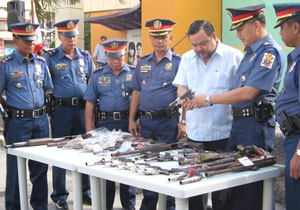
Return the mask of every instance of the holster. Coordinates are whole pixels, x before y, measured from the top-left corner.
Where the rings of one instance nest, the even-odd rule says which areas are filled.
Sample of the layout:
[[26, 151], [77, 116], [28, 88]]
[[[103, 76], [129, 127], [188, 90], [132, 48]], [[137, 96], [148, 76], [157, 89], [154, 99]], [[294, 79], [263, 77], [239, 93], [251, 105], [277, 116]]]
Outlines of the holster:
[[53, 95], [50, 93], [48, 93], [45, 97], [45, 102], [46, 110], [48, 111], [46, 111], [49, 117], [53, 116], [53, 115], [55, 111], [55, 101]]
[[254, 119], [259, 122], [265, 122], [271, 118], [274, 114], [274, 104], [268, 101], [263, 100], [254, 103], [253, 108]]
[[99, 111], [100, 113], [99, 106], [99, 102], [97, 99], [97, 103], [96, 101], [93, 112], [94, 114], [94, 122], [95, 126], [96, 126], [99, 119]]
[[171, 118], [173, 114], [177, 113], [178, 112], [178, 108], [176, 107], [172, 108], [168, 107], [166, 108], [165, 109], [165, 110], [167, 117]]
[[282, 122], [282, 125], [280, 127], [281, 130], [285, 136], [287, 136], [293, 134], [300, 133], [300, 114], [294, 115], [290, 117], [288, 117], [284, 110], [283, 112], [280, 113], [279, 116]]

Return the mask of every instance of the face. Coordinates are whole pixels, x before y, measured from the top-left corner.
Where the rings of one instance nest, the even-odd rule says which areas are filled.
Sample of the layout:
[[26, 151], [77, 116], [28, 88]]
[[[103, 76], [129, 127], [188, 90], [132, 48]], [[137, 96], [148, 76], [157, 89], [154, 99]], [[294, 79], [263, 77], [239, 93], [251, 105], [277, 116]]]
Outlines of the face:
[[141, 56], [142, 54], [142, 49], [141, 45], [138, 45], [137, 48], [137, 55]]
[[108, 56], [106, 56], [107, 61], [109, 66], [110, 66], [112, 70], [116, 71], [120, 71], [123, 66], [125, 62], [125, 57], [124, 55], [118, 58], [111, 58]]
[[246, 47], [251, 45], [252, 44], [256, 41], [258, 40], [256, 31], [257, 29], [257, 25], [256, 25], [258, 21], [250, 21], [252, 20], [248, 21], [241, 26], [236, 29], [237, 36]]
[[63, 34], [59, 34], [59, 40], [61, 41], [62, 47], [65, 50], [71, 50], [75, 49], [77, 43], [78, 37], [79, 36], [64, 36]]
[[33, 53], [35, 46], [35, 41], [25, 40], [14, 37], [13, 39], [16, 46], [16, 47], [21, 54], [26, 57], [27, 57], [31, 54]]
[[166, 34], [168, 35], [162, 36], [151, 36], [150, 34], [150, 40], [154, 49], [155, 52], [162, 52], [162, 53], [167, 51], [169, 48], [169, 46], [172, 40], [172, 36], [171, 33]]
[[102, 37], [101, 40], [102, 43], [104, 41], [108, 39], [104, 37]]
[[134, 56], [135, 50], [131, 48], [129, 51], [130, 56]]
[[293, 42], [294, 42], [295, 39], [294, 38], [293, 33], [294, 35], [293, 31], [293, 27], [292, 29], [294, 23], [289, 26], [287, 23], [288, 22], [283, 22], [285, 23], [281, 24], [280, 35], [282, 40], [285, 44], [286, 46], [291, 47], [295, 47]]
[[215, 51], [217, 46], [217, 38], [215, 33], [213, 33], [212, 37], [208, 36], [204, 30], [201, 30], [195, 34], [191, 35], [189, 35], [189, 39], [195, 53], [199, 56], [205, 59], [210, 58]]

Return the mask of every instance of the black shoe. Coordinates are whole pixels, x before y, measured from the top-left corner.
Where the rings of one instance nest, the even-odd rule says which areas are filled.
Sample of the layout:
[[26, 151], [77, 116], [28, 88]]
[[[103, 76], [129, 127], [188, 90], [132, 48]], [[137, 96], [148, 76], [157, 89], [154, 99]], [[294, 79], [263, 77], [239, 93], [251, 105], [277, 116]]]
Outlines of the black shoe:
[[67, 200], [59, 200], [55, 203], [56, 209], [63, 210], [67, 210], [68, 209], [68, 205], [66, 201]]
[[89, 195], [83, 195], [83, 204], [90, 205], [92, 204], [91, 196]]

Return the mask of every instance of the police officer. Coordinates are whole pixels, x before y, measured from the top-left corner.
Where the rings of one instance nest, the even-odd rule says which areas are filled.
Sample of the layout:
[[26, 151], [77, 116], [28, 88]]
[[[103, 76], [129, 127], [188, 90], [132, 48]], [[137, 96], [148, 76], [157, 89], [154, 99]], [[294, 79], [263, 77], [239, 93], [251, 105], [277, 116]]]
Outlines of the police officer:
[[[141, 134], [142, 137], [155, 139], [160, 142], [169, 143], [175, 142], [177, 137], [179, 113], [177, 112], [171, 116], [167, 116], [165, 109], [169, 104], [177, 98], [177, 88], [171, 84], [177, 72], [180, 61], [180, 57], [169, 49], [169, 46], [172, 40], [172, 26], [175, 22], [165, 19], [155, 19], [146, 22], [146, 27], [149, 27], [150, 40], [154, 49], [154, 52], [144, 56], [137, 65], [133, 81], [131, 86], [133, 90], [130, 106], [129, 130], [132, 134], [137, 135]], [[144, 196], [141, 207], [140, 209], [144, 210], [148, 209], [151, 210], [156, 209], [158, 194], [147, 190], [143, 190]], [[140, 123], [141, 129], [139, 130], [134, 120], [138, 108], [140, 115]], [[168, 209], [174, 204], [174, 199], [168, 198]]]
[[274, 28], [281, 27], [280, 34], [282, 39], [286, 46], [294, 48], [294, 49], [287, 57], [288, 65], [285, 77], [283, 89], [277, 100], [275, 109], [277, 121], [279, 122], [282, 131], [286, 137], [283, 143], [283, 147], [286, 155], [285, 176], [286, 202], [286, 209], [291, 210], [300, 209], [300, 201], [299, 197], [300, 193], [300, 131], [300, 107], [299, 98], [300, 92], [299, 93], [300, 77], [299, 79], [300, 70], [300, 3], [280, 3], [278, 4], [273, 4], [278, 20]]
[[[85, 120], [84, 116], [85, 102], [83, 99], [83, 95], [87, 87], [87, 82], [94, 68], [93, 63], [88, 51], [82, 50], [76, 47], [79, 32], [78, 29], [78, 25], [79, 19], [67, 20], [54, 24], [58, 31], [58, 36], [62, 44], [56, 49], [48, 51], [45, 55], [53, 81], [53, 93], [55, 106], [55, 110], [51, 120], [52, 138], [85, 133]], [[56, 204], [57, 209], [69, 209], [66, 200], [69, 193], [66, 188], [65, 179], [66, 170], [57, 167], [53, 167], [53, 190], [51, 197]], [[90, 191], [90, 185], [88, 175], [82, 175], [83, 193], [83, 202], [87, 204], [91, 204]]]
[[[25, 141], [34, 138], [49, 137], [49, 129], [47, 117], [45, 113], [44, 100], [44, 92], [53, 87], [50, 75], [44, 58], [33, 54], [36, 37], [36, 28], [40, 25], [28, 23], [17, 23], [10, 25], [13, 35], [13, 40], [16, 46], [16, 50], [5, 58], [0, 63], [0, 93], [6, 92], [6, 107], [8, 110], [9, 117], [6, 134], [6, 143], [9, 144]], [[30, 179], [33, 185], [30, 202], [33, 209], [38, 210], [48, 209], [48, 196], [47, 175], [48, 165], [34, 161], [28, 160], [30, 175]], [[5, 204], [7, 210], [20, 209], [17, 163], [16, 157], [7, 154]]]
[[[230, 30], [236, 30], [238, 38], [242, 41], [245, 46], [245, 54], [237, 71], [233, 90], [220, 94], [210, 95], [204, 94], [196, 97], [192, 100], [187, 102], [183, 106], [189, 109], [211, 106], [214, 104], [232, 104], [233, 118], [232, 127], [227, 147], [228, 151], [236, 150], [236, 146], [240, 144], [245, 145], [254, 145], [263, 148], [267, 151], [272, 151], [274, 147], [275, 129], [275, 121], [272, 104], [274, 103], [281, 77], [281, 69], [284, 65], [283, 63], [284, 55], [282, 49], [266, 31], [265, 22], [265, 17], [263, 13], [264, 4], [255, 6], [247, 7], [236, 9], [226, 9], [232, 20], [232, 24]], [[231, 196], [224, 209], [245, 209], [254, 210], [262, 208], [262, 182], [256, 182], [258, 183], [250, 184], [232, 189]]]
[[[125, 63], [125, 50], [127, 41], [123, 39], [111, 39], [101, 42], [106, 52], [106, 59], [108, 64], [101, 68], [97, 69], [92, 78], [85, 93], [84, 98], [86, 101], [86, 130], [89, 131], [99, 127], [104, 127], [110, 130], [116, 129], [117, 130], [121, 129], [123, 131], [128, 132], [128, 127], [129, 107], [132, 90], [128, 87], [132, 79], [133, 71], [130, 66]], [[122, 184], [120, 186], [120, 196], [122, 205], [125, 210], [131, 210], [135, 209], [135, 201], [136, 189], [137, 188]], [[106, 180], [106, 209], [111, 210], [113, 206], [115, 194], [115, 182]], [[97, 114], [95, 126], [93, 122], [93, 111], [97, 98], [99, 101], [99, 111]]]

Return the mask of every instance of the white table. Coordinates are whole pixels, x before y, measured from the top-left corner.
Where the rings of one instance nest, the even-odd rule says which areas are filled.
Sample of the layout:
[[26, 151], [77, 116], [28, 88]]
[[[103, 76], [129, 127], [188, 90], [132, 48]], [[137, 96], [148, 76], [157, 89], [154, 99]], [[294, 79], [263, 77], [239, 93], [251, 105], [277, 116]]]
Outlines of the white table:
[[[102, 165], [90, 166], [86, 166], [85, 162], [100, 159], [91, 153], [84, 152], [80, 150], [68, 149], [64, 149], [53, 147], [40, 146], [28, 147], [8, 149], [7, 154], [16, 155], [18, 160], [19, 183], [21, 204], [22, 210], [28, 210], [25, 160], [29, 159], [52, 165], [72, 171], [74, 199], [74, 210], [82, 210], [82, 192], [81, 173], [89, 175], [91, 179], [92, 205], [93, 210], [105, 209], [106, 202], [105, 195], [105, 180], [109, 180], [157, 192], [159, 193], [159, 210], [165, 209], [166, 195], [172, 196], [176, 198], [176, 210], [184, 210], [188, 209], [188, 198], [202, 194], [262, 180], [264, 179], [263, 210], [272, 210], [273, 182], [273, 178], [281, 175], [279, 168], [275, 167], [270, 167], [262, 168], [257, 171], [250, 171], [235, 173], [229, 173], [208, 178], [196, 183], [184, 185], [180, 185], [179, 182], [169, 182], [166, 175], [148, 175], [139, 174], [122, 169], [107, 167]], [[176, 166], [177, 162], [152, 163], [158, 165], [172, 167]]]
[[[273, 178], [280, 176], [282, 176], [278, 167], [268, 167], [262, 168], [257, 171], [248, 171], [236, 173], [229, 173], [206, 178], [196, 183], [184, 185], [180, 185], [179, 182], [168, 182], [168, 176], [164, 175], [147, 175], [139, 174], [122, 169], [107, 167], [102, 165], [90, 166], [82, 166], [84, 165], [78, 167], [78, 172], [90, 175], [91, 179], [91, 184], [92, 194], [99, 196], [104, 189], [100, 186], [103, 180], [109, 180], [157, 192], [159, 193], [159, 209], [165, 209], [166, 194], [167, 195], [175, 197], [176, 201], [176, 210], [188, 210], [188, 198], [198, 195], [246, 184], [258, 181], [264, 180], [263, 203], [263, 210], [272, 210], [273, 182]], [[93, 205], [93, 210], [105, 209], [105, 206], [101, 205], [101, 201], [99, 201], [99, 197], [92, 197]], [[168, 165], [176, 163], [174, 162], [166, 162], [162, 163], [157, 163], [157, 165]], [[98, 201], [94, 202], [97, 198]]]
[[77, 172], [77, 166], [80, 164], [84, 164], [86, 159], [90, 159], [93, 155], [90, 153], [86, 153], [80, 150], [68, 149], [64, 149], [55, 147], [39, 146], [32, 146], [34, 147], [11, 148], [6, 150], [8, 154], [17, 156], [19, 184], [20, 198], [21, 210], [28, 210], [27, 186], [26, 177], [26, 159], [34, 160], [40, 162], [69, 170], [72, 172], [72, 182], [74, 197], [73, 204], [75, 210], [82, 210], [82, 183], [81, 174]]

